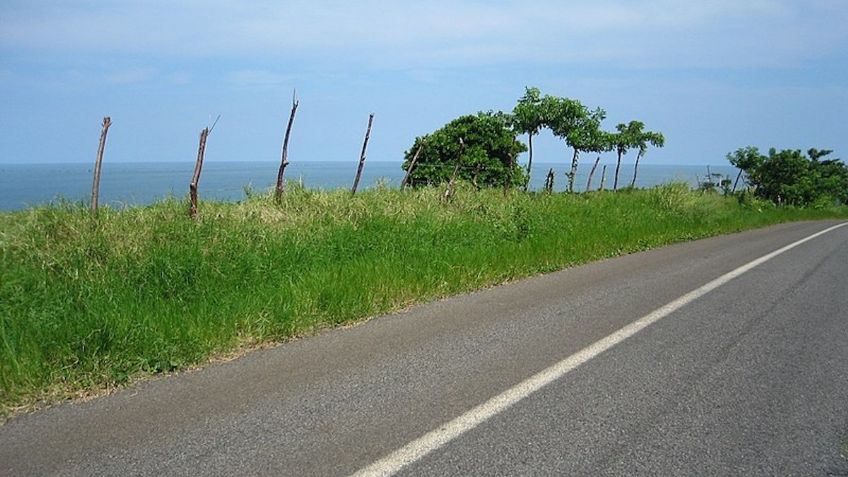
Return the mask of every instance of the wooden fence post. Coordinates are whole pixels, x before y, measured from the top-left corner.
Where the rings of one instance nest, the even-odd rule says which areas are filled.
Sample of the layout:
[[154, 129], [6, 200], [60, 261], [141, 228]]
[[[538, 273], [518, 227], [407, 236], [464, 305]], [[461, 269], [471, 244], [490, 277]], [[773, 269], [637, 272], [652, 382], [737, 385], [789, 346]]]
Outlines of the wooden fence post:
[[106, 141], [108, 130], [111, 124], [111, 120], [108, 116], [103, 118], [101, 133], [97, 153], [94, 171], [91, 198], [91, 211], [96, 214], [98, 207], [100, 182], [103, 154], [104, 154]]
[[292, 99], [292, 107], [284, 138], [281, 155], [281, 162], [278, 173], [275, 192], [275, 200], [279, 203], [283, 195], [285, 186], [284, 177], [285, 169], [289, 163], [287, 158], [288, 156], [288, 147], [292, 126], [299, 103], [296, 96], [296, 91], [294, 91]]
[[453, 187], [460, 167], [462, 154], [464, 153], [465, 145], [463, 138], [459, 138], [459, 143], [460, 145], [458, 154], [456, 160], [456, 164], [454, 170], [450, 179], [443, 198], [444, 201], [448, 201], [454, 193]]
[[202, 130], [200, 135], [198, 151], [194, 173], [190, 185], [190, 207], [189, 214], [192, 219], [196, 219], [198, 207], [198, 186], [205, 154], [206, 143], [208, 136], [214, 128], [220, 118], [220, 114], [211, 127], [207, 127]]
[[401, 185], [401, 190], [403, 190], [408, 184], [411, 173], [413, 170], [419, 156], [424, 146], [419, 146], [412, 159], [403, 179]]
[[356, 193], [361, 176], [364, 166], [366, 158], [366, 152], [367, 146], [370, 136], [374, 115], [372, 112], [369, 116], [368, 125], [363, 145], [361, 152], [360, 158], [354, 183], [351, 192], [353, 196]]
[[598, 156], [589, 174], [589, 175], [586, 188], [586, 192], [590, 191], [591, 190], [591, 186], [593, 175], [595, 172], [600, 160], [600, 156]]
[[602, 169], [602, 176], [599, 190], [603, 192], [605, 184], [606, 176], [606, 171], [607, 167], [605, 164]]
[[206, 143], [209, 132], [209, 128], [204, 128], [200, 134], [199, 145], [195, 167], [190, 186], [190, 207], [189, 214], [192, 219], [196, 219], [198, 207], [198, 185], [202, 167]]
[[554, 172], [553, 168], [550, 168], [548, 173], [546, 177], [546, 180], [544, 188], [547, 193], [551, 193], [553, 191], [554, 181]]

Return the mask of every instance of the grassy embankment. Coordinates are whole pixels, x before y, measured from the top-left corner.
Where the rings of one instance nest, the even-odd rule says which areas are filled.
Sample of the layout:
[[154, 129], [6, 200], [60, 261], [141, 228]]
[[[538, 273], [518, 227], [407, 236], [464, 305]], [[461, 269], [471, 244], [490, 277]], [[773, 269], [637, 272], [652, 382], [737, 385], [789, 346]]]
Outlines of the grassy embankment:
[[442, 190], [401, 191], [376, 188], [353, 197], [348, 193], [291, 189], [280, 206], [264, 195], [237, 204], [204, 202], [198, 223], [187, 219], [185, 203], [175, 200], [122, 211], [102, 210], [95, 220], [83, 206], [47, 206], [0, 216], [0, 415], [41, 400], [50, 402], [82, 392], [118, 385], [138, 376], [184, 368], [238, 348], [287, 338], [440, 297], [567, 266], [680, 241], [791, 220], [848, 216], [847, 208], [826, 210], [776, 208], [761, 204], [742, 206], [736, 200], [690, 192], [680, 185], [651, 190], [611, 193], [541, 195], [461, 189], [449, 204], [441, 201]]

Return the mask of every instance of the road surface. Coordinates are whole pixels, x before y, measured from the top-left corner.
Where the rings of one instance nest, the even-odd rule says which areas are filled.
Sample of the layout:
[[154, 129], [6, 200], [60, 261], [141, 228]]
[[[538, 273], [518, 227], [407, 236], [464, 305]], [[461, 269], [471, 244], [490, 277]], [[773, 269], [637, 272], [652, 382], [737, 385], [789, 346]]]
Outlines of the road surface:
[[837, 228], [754, 265], [750, 262], [839, 223], [809, 221], [682, 244], [600, 262], [433, 303], [251, 354], [237, 360], [135, 386], [108, 397], [65, 405], [13, 419], [0, 428], [0, 475], [346, 475], [370, 471], [402, 475], [848, 475], [848, 245], [848, 226]]

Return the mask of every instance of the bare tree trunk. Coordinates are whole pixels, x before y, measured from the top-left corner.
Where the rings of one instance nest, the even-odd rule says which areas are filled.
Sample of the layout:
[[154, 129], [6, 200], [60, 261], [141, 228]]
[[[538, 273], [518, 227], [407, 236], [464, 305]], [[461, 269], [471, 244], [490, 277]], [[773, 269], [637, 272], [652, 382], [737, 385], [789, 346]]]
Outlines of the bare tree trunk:
[[578, 154], [579, 152], [577, 148], [574, 148], [574, 151], [572, 159], [571, 167], [569, 175], [569, 182], [568, 189], [569, 193], [573, 193], [575, 187], [573, 187], [578, 165]]
[[630, 187], [633, 188], [635, 187], [635, 183], [636, 181], [639, 163], [640, 160], [643, 155], [644, 154], [640, 151], [637, 155], [634, 167], [634, 174], [631, 183]]
[[546, 180], [544, 189], [547, 193], [551, 193], [553, 191], [554, 183], [554, 172], [553, 168], [550, 168], [548, 173], [546, 177]]
[[103, 118], [102, 128], [97, 153], [94, 171], [91, 198], [91, 211], [96, 214], [98, 207], [99, 193], [102, 161], [105, 148], [107, 133], [112, 121], [108, 116]]
[[600, 160], [600, 156], [598, 156], [589, 174], [589, 175], [586, 188], [586, 192], [590, 191], [591, 187], [592, 179]]
[[199, 145], [194, 173], [190, 185], [190, 209], [189, 214], [192, 219], [195, 219], [197, 215], [198, 205], [198, 185], [203, 163], [207, 138], [210, 130], [208, 127], [202, 130], [200, 134]]
[[285, 170], [288, 164], [288, 147], [292, 126], [299, 103], [295, 93], [292, 99], [292, 107], [284, 138], [281, 155], [281, 162], [278, 173], [275, 194], [275, 199], [278, 203], [282, 198], [284, 191], [285, 184], [284, 177]]
[[605, 164], [602, 169], [602, 174], [599, 191], [603, 191], [604, 190], [606, 175], [607, 166]]
[[731, 193], [735, 193], [739, 181], [741, 177], [743, 171], [740, 169], [733, 186]]
[[366, 158], [366, 152], [367, 146], [370, 136], [374, 116], [373, 112], [369, 117], [368, 125], [361, 153], [358, 167], [351, 193], [352, 195], [356, 193], [361, 176], [364, 166]]
[[614, 179], [614, 183], [613, 190], [616, 191], [617, 189], [620, 169], [622, 152], [619, 149], [618, 154]]
[[525, 182], [524, 189], [525, 193], [528, 189], [531, 176], [533, 156], [533, 145], [532, 141], [533, 135], [531, 132], [528, 136], [528, 152], [529, 154], [527, 170], [527, 178]]
[[401, 184], [401, 191], [409, 184], [410, 176], [414, 168], [418, 158], [424, 146], [419, 146], [414, 155], [406, 172]]

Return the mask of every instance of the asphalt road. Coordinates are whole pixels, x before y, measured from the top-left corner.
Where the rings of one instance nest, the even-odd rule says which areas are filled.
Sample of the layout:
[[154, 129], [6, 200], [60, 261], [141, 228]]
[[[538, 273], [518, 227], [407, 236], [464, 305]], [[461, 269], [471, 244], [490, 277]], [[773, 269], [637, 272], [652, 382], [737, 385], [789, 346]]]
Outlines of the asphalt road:
[[[148, 382], [101, 399], [64, 405], [13, 419], [0, 428], [0, 475], [347, 475], [362, 470], [527, 379], [743, 264], [834, 225], [835, 221], [792, 224], [683, 244], [600, 262], [422, 306], [345, 329], [335, 330], [194, 372]], [[399, 475], [848, 475], [848, 226], [826, 233], [781, 254], [688, 303], [536, 391], [399, 468]]]

